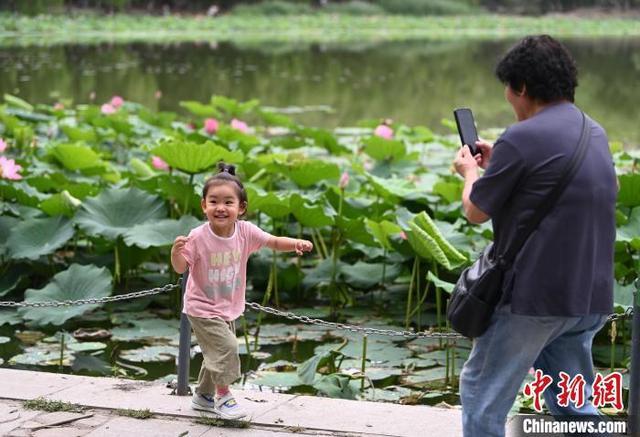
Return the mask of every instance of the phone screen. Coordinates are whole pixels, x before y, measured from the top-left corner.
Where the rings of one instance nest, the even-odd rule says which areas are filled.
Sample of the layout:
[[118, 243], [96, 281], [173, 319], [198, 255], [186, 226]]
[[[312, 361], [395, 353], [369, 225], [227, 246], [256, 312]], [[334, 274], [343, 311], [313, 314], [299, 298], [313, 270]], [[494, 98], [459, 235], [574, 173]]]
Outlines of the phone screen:
[[454, 115], [456, 122], [462, 145], [468, 145], [473, 155], [477, 155], [478, 151], [475, 143], [478, 139], [477, 132], [472, 112], [469, 108], [459, 108], [454, 110]]

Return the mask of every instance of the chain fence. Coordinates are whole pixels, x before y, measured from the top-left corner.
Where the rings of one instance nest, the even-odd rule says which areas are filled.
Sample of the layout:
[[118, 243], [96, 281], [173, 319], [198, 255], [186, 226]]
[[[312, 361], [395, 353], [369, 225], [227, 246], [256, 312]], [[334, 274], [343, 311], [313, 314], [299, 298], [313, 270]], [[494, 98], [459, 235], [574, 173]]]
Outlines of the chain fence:
[[[431, 329], [424, 331], [415, 331], [383, 329], [333, 322], [285, 311], [251, 302], [246, 302], [246, 306], [254, 310], [306, 324], [322, 326], [331, 329], [348, 331], [365, 335], [374, 335], [404, 338], [460, 339], [465, 337], [455, 332], [447, 331], [442, 332]], [[46, 307], [63, 307], [92, 304], [100, 304], [146, 297], [156, 295], [174, 290], [181, 287], [181, 279], [175, 284], [168, 284], [164, 286], [120, 295], [86, 299], [55, 301], [0, 301], [0, 307], [18, 308], [31, 307], [39, 308]], [[633, 307], [628, 307], [624, 312], [609, 314], [608, 322], [614, 322], [623, 319], [631, 318], [633, 314]]]

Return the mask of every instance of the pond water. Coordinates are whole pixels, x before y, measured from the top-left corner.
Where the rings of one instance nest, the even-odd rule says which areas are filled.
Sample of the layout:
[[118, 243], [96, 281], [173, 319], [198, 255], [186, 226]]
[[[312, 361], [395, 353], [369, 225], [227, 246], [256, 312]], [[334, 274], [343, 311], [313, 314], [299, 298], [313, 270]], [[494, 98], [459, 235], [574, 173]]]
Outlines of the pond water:
[[[13, 93], [31, 102], [52, 103], [61, 98], [71, 98], [77, 103], [89, 101], [93, 92], [98, 103], [116, 94], [159, 110], [180, 110], [180, 100], [206, 101], [213, 93], [244, 100], [258, 98], [265, 105], [283, 108], [312, 107], [313, 111], [300, 114], [296, 118], [305, 124], [326, 127], [353, 125], [360, 119], [389, 118], [411, 125], [425, 125], [442, 132], [441, 118], [451, 118], [451, 109], [460, 105], [473, 108], [480, 128], [505, 126], [514, 121], [511, 110], [503, 97], [503, 88], [492, 74], [496, 59], [516, 40], [490, 40], [420, 41], [337, 45], [264, 43], [258, 46], [211, 43], [160, 45], [138, 43], [122, 44], [0, 47], [0, 93]], [[608, 130], [611, 139], [623, 141], [635, 148], [640, 142], [640, 126], [637, 122], [636, 107], [640, 97], [640, 39], [574, 39], [564, 40], [576, 58], [581, 75], [576, 97], [577, 103]]]

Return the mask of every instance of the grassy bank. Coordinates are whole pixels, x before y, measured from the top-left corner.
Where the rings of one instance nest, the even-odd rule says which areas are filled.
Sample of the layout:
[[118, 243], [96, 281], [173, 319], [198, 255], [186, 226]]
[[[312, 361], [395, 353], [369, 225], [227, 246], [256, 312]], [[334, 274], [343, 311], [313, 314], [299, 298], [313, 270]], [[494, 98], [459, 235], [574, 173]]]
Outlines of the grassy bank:
[[616, 18], [594, 19], [552, 16], [535, 18], [490, 15], [442, 17], [374, 16], [366, 17], [323, 14], [295, 16], [225, 16], [214, 18], [199, 16], [94, 15], [26, 17], [0, 13], [0, 45], [33, 45], [81, 42], [123, 42], [127, 41], [170, 42], [207, 40], [334, 42], [368, 40], [447, 39], [458, 38], [490, 38], [511, 37], [535, 33], [549, 33], [559, 36], [590, 37], [607, 37], [640, 36], [640, 27], [635, 20]]

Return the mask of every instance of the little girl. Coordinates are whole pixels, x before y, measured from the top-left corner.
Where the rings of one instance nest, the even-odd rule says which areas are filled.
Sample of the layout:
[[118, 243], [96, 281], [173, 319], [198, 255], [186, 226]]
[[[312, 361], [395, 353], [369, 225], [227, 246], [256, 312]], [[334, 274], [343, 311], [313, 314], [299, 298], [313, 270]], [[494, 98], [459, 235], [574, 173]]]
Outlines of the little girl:
[[299, 256], [314, 249], [312, 243], [306, 240], [273, 236], [247, 221], [237, 219], [247, 211], [247, 195], [242, 183], [235, 175], [235, 166], [219, 163], [219, 173], [205, 181], [202, 193], [201, 206], [208, 221], [190, 231], [187, 237], [177, 236], [171, 250], [171, 263], [176, 272], [182, 274], [189, 267], [189, 275], [186, 285], [183, 312], [187, 314], [203, 354], [203, 362], [199, 374], [197, 387], [192, 399], [192, 408], [212, 412], [225, 419], [238, 419], [246, 415], [229, 391], [229, 385], [240, 377], [240, 364], [234, 321], [243, 313], [245, 304], [246, 268], [249, 255], [263, 247], [281, 251], [295, 251]]

